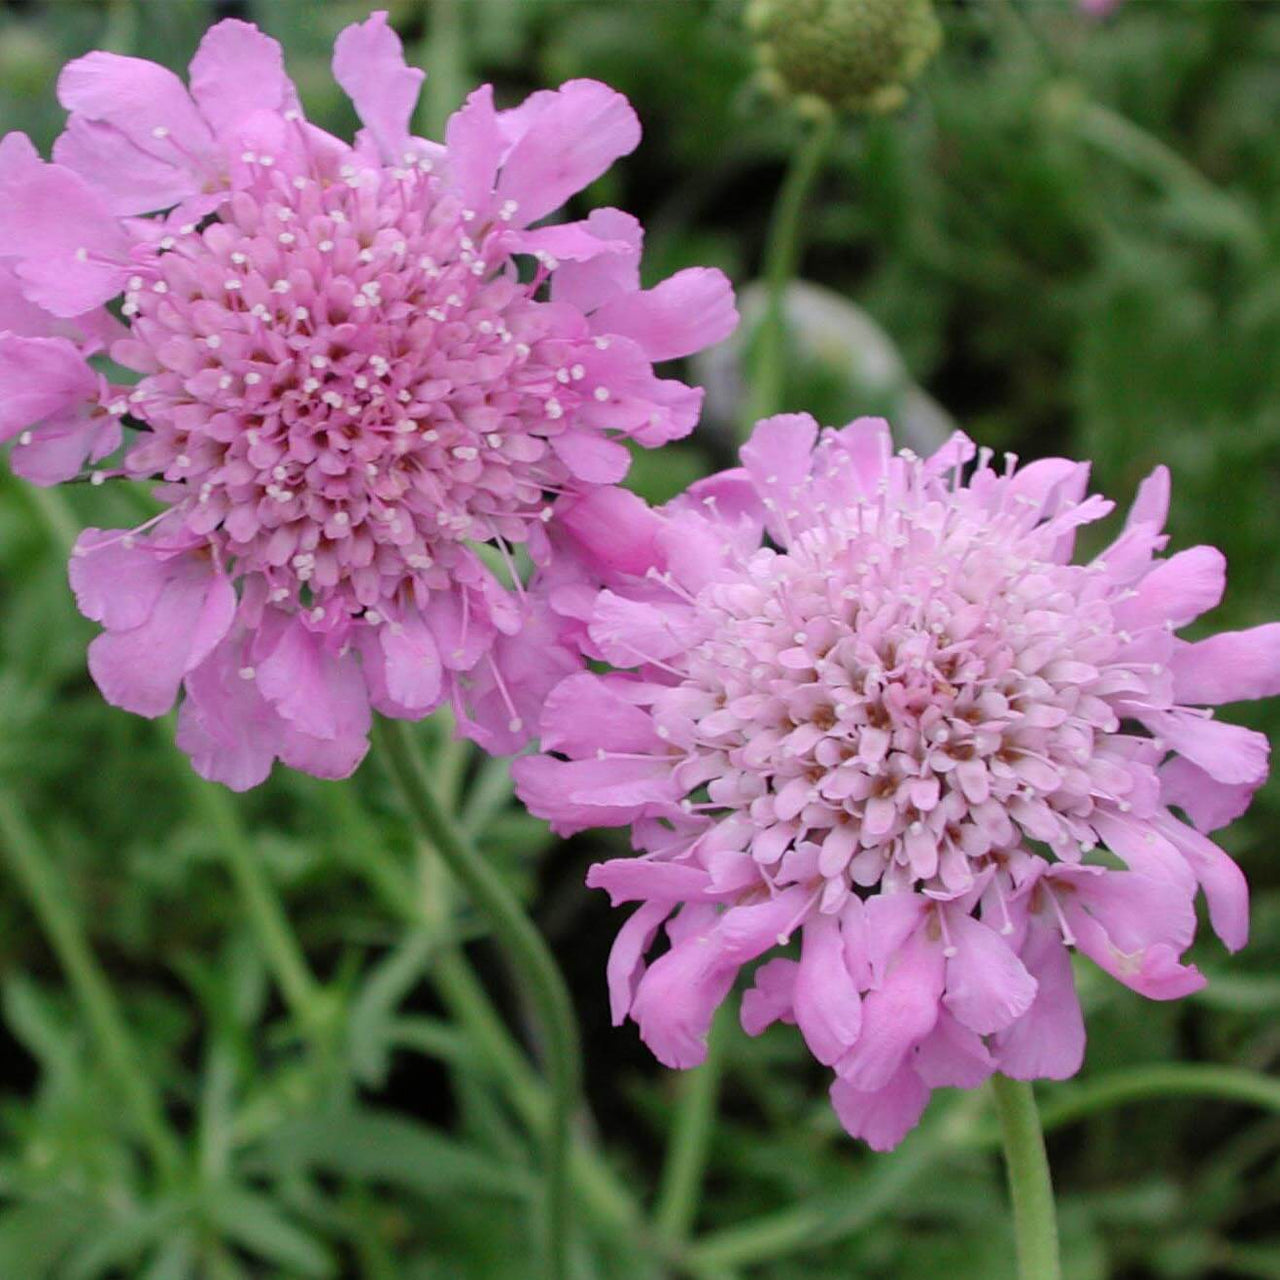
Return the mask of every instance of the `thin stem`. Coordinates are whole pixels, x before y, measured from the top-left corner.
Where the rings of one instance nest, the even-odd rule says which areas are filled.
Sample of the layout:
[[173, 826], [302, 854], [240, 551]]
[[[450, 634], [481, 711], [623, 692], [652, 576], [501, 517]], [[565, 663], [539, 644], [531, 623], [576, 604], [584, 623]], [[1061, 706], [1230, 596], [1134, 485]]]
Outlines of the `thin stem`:
[[500, 876], [466, 840], [448, 812], [438, 802], [409, 731], [400, 722], [380, 719], [375, 726], [375, 737], [383, 759], [400, 788], [415, 823], [480, 910], [488, 917], [500, 945], [507, 949], [517, 970], [525, 976], [542, 1024], [549, 1092], [549, 1117], [545, 1133], [546, 1150], [548, 1266], [550, 1276], [564, 1277], [567, 1269], [569, 1208], [568, 1161], [571, 1122], [580, 1094], [579, 1040], [576, 1021], [567, 988], [549, 949]]
[[0, 834], [11, 863], [35, 909], [42, 926], [86, 1016], [103, 1058], [160, 1174], [171, 1181], [181, 1167], [181, 1152], [165, 1120], [161, 1099], [133, 1043], [109, 983], [98, 964], [71, 903], [70, 895], [49, 855], [11, 793], [0, 788]]
[[418, 57], [427, 74], [420, 110], [420, 132], [427, 138], [442, 140], [449, 115], [460, 107], [471, 79], [468, 68], [460, 0], [428, 0], [426, 7], [428, 18], [428, 30]]
[[781, 407], [786, 359], [785, 338], [785, 309], [787, 288], [796, 272], [800, 251], [802, 217], [807, 199], [837, 129], [835, 113], [826, 113], [815, 122], [807, 139], [794, 156], [773, 210], [765, 251], [764, 272], [767, 292], [765, 309], [754, 338], [752, 387], [744, 430], [748, 432], [756, 420], [777, 413]]
[[685, 1240], [696, 1222], [710, 1142], [716, 1119], [728, 1026], [722, 1009], [709, 1034], [707, 1056], [702, 1065], [684, 1075], [654, 1214], [654, 1227], [660, 1237], [676, 1246]]
[[214, 833], [222, 849], [262, 950], [289, 1008], [310, 1033], [315, 1033], [324, 1021], [324, 995], [311, 972], [276, 891], [227, 794], [215, 784], [205, 782], [192, 772], [188, 761], [177, 752], [165, 727], [161, 734], [178, 762], [193, 799]]
[[1059, 1280], [1061, 1275], [1055, 1208], [1050, 1170], [1032, 1085], [997, 1074], [990, 1080], [1002, 1132], [1006, 1167], [1013, 1208], [1015, 1235], [1020, 1276], [1025, 1280]]

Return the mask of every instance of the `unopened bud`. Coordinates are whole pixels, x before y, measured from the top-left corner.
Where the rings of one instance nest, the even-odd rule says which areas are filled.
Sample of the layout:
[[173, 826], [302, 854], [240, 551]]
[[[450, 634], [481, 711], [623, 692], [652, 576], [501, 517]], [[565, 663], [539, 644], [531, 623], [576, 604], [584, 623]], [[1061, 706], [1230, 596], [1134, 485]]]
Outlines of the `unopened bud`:
[[780, 96], [793, 98], [801, 107], [880, 113], [898, 109], [906, 99], [906, 86], [916, 78], [941, 45], [941, 30], [930, 0], [751, 0], [747, 13], [748, 24], [755, 35], [765, 83]]

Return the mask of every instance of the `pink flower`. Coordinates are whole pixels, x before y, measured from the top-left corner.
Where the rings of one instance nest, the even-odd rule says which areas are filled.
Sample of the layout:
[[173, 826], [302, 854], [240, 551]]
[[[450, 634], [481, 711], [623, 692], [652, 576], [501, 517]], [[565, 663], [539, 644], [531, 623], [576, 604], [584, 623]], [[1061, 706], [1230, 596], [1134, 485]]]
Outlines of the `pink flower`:
[[[893, 452], [885, 423], [868, 418], [823, 434], [805, 414], [760, 422], [735, 469], [704, 481], [658, 512], [619, 490], [564, 501], [562, 549], [538, 588], [586, 654], [616, 670], [570, 674], [546, 699], [540, 754], [516, 762], [519, 795], [560, 832], [629, 823], [639, 855], [593, 866], [587, 882], [639, 907], [619, 932], [607, 972], [615, 1022], [630, 1016], [660, 1061], [678, 1068], [701, 1062], [711, 1017], [746, 963], [765, 957], [741, 1003], [742, 1025], [753, 1035], [777, 1019], [797, 1024], [812, 1054], [836, 1072], [831, 1098], [846, 1129], [878, 1148], [893, 1147], [915, 1123], [934, 1086], [974, 1087], [996, 1069], [1016, 1078], [1067, 1078], [1081, 1064], [1085, 1032], [1067, 954], [1074, 947], [1130, 988], [1156, 999], [1179, 998], [1204, 984], [1181, 958], [1194, 936], [1196, 887], [1203, 888], [1214, 928], [1232, 951], [1247, 940], [1247, 889], [1237, 866], [1204, 834], [1241, 813], [1268, 770], [1265, 737], [1217, 720], [1203, 707], [1280, 692], [1280, 623], [1188, 644], [1174, 632], [1217, 604], [1224, 588], [1223, 556], [1204, 546], [1161, 559], [1170, 483], [1162, 468], [1144, 482], [1120, 536], [1089, 564], [1071, 564], [1076, 528], [1107, 515], [1113, 504], [1086, 493], [1088, 466], [1059, 458], [998, 467], [961, 434], [927, 460]], [[664, 926], [670, 946], [647, 967], [645, 956]]]
[[[191, 66], [190, 89], [162, 66], [98, 51], [67, 65], [57, 87], [71, 118], [48, 164], [16, 133], [0, 144], [0, 439], [19, 437], [13, 465], [40, 484], [69, 480], [128, 441], [121, 459], [92, 477], [155, 480], [164, 513], [141, 529], [86, 532], [70, 571], [81, 609], [106, 629], [90, 648], [90, 669], [110, 702], [148, 717], [165, 713], [184, 689], [178, 736], [202, 773], [242, 789], [262, 781], [275, 758], [326, 777], [350, 773], [364, 753], [371, 710], [417, 719], [451, 698], [466, 729], [494, 750], [513, 750], [543, 693], [578, 660], [558, 642], [556, 619], [529, 606], [515, 573], [515, 548], [545, 564], [552, 500], [622, 479], [630, 458], [624, 440], [651, 447], [688, 433], [697, 419], [702, 393], [654, 374], [653, 366], [722, 339], [736, 322], [732, 291], [719, 271], [688, 269], [645, 291], [638, 286], [642, 228], [623, 211], [599, 208], [581, 221], [533, 227], [639, 143], [639, 123], [625, 99], [602, 84], [577, 80], [501, 112], [484, 86], [450, 120], [443, 145], [412, 137], [408, 128], [423, 73], [408, 67], [383, 13], [339, 35], [333, 69], [365, 125], [353, 147], [305, 122], [276, 43], [245, 22], [225, 21], [209, 30]], [[109, 386], [87, 359], [107, 346], [115, 361], [140, 375], [133, 386]], [[126, 329], [104, 308], [118, 298]]]

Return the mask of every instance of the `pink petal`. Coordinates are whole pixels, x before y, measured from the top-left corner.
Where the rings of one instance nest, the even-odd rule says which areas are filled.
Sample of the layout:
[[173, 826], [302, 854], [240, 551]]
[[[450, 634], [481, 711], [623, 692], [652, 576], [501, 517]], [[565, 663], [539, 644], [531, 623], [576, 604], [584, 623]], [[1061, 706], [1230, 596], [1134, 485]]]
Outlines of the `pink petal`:
[[341, 780], [352, 774], [368, 752], [369, 703], [355, 664], [348, 662], [340, 670], [337, 680], [341, 713], [335, 733], [329, 737], [313, 737], [300, 731], [290, 722], [280, 721], [278, 756], [289, 767], [329, 780]]
[[336, 39], [333, 61], [334, 77], [351, 99], [362, 122], [368, 129], [385, 160], [399, 162], [409, 142], [409, 125], [425, 75], [421, 69], [406, 67], [401, 41], [389, 24], [386, 11], [376, 11], [364, 23], [347, 26]]
[[692, 268], [676, 273], [649, 290], [620, 295], [602, 304], [592, 318], [593, 332], [626, 336], [638, 343], [648, 359], [655, 362], [682, 357], [716, 344], [731, 333], [739, 321], [732, 286], [721, 271], [705, 268]]
[[804, 925], [801, 957], [794, 987], [794, 1016], [809, 1048], [816, 1058], [825, 1065], [833, 1065], [857, 1040], [862, 1021], [861, 1001], [853, 980], [846, 966], [840, 928], [834, 918], [817, 916]]
[[789, 502], [809, 474], [811, 453], [818, 434], [818, 425], [809, 414], [780, 414], [756, 423], [748, 442], [739, 450], [743, 465], [763, 498], [772, 499], [779, 504]]
[[1174, 756], [1159, 769], [1161, 804], [1182, 808], [1200, 832], [1212, 832], [1228, 825], [1242, 815], [1249, 807], [1260, 783], [1227, 784], [1217, 781], [1202, 769], [1180, 756]]
[[649, 567], [664, 567], [658, 547], [662, 526], [661, 518], [636, 495], [625, 490], [604, 488], [559, 504], [556, 509], [557, 522], [572, 535], [591, 563], [594, 572], [615, 573], [642, 576]]
[[199, 666], [230, 628], [236, 610], [236, 594], [227, 579], [214, 573], [207, 560], [189, 558], [173, 564], [171, 574], [146, 621], [133, 629], [107, 632], [97, 637], [89, 647], [89, 669], [107, 702], [150, 718], [164, 714], [172, 706], [184, 675]]
[[632, 151], [640, 141], [640, 124], [624, 96], [593, 80], [568, 81], [556, 93], [544, 95], [538, 110], [523, 120], [527, 130], [513, 145], [502, 166], [497, 185], [497, 198], [517, 202], [517, 224], [526, 226], [551, 212], [606, 171], [615, 159]]
[[197, 194], [202, 188], [199, 174], [178, 155], [160, 157], [143, 150], [113, 126], [74, 114], [52, 148], [55, 162], [83, 177], [102, 198], [111, 213], [121, 216], [142, 214], [171, 207]]
[[661, 661], [684, 652], [702, 636], [705, 623], [693, 609], [674, 599], [672, 604], [644, 603], [605, 589], [597, 599], [589, 627], [589, 634], [606, 660], [618, 666], [636, 666], [647, 661]]
[[895, 956], [881, 986], [869, 992], [863, 1003], [862, 1029], [857, 1043], [836, 1065], [837, 1073], [856, 1090], [873, 1091], [886, 1087], [898, 1071], [910, 1050], [931, 1031], [937, 1019], [944, 982], [944, 959], [941, 945], [926, 938], [924, 930], [917, 931]]
[[[368, 702], [354, 653], [340, 658], [325, 649], [322, 639], [296, 618], [288, 620], [269, 655], [255, 664], [257, 685], [262, 695], [292, 728], [312, 739], [331, 740], [357, 733], [362, 737], [367, 732], [370, 718]], [[298, 743], [298, 752], [308, 750], [308, 744]]]
[[596, 433], [584, 431], [570, 431], [553, 437], [550, 442], [554, 451], [566, 464], [575, 477], [590, 484], [609, 485], [624, 479], [630, 466], [631, 455], [625, 446]]
[[898, 1070], [882, 1087], [872, 1091], [861, 1091], [840, 1078], [832, 1084], [830, 1091], [831, 1102], [842, 1125], [851, 1136], [862, 1139], [874, 1150], [883, 1152], [893, 1149], [918, 1122], [931, 1092], [909, 1066]]
[[639, 288], [639, 264], [643, 235], [640, 223], [631, 215], [615, 208], [600, 208], [592, 211], [585, 221], [569, 225], [584, 229], [602, 245], [609, 247], [588, 257], [574, 257], [552, 251], [563, 263], [552, 275], [550, 288], [552, 301], [563, 302], [587, 314], [614, 297], [636, 292]]
[[665, 753], [665, 745], [657, 733], [650, 713], [637, 706], [626, 694], [644, 687], [612, 677], [583, 672], [570, 676], [559, 683], [546, 700], [541, 723], [542, 749], [577, 757], [594, 755], [598, 749], [643, 753]]
[[120, 444], [121, 432], [118, 420], [92, 411], [87, 405], [78, 405], [62, 415], [48, 419], [36, 427], [29, 442], [16, 444], [11, 455], [11, 466], [14, 473], [35, 484], [46, 487], [75, 479], [87, 460], [96, 460], [113, 451]]
[[667, 917], [671, 909], [669, 903], [658, 902], [644, 904], [634, 912], [620, 929], [611, 948], [606, 970], [613, 1026], [620, 1026], [631, 1010], [637, 984], [644, 969], [643, 957], [652, 944], [658, 928]]
[[711, 936], [707, 935], [684, 938], [650, 966], [637, 985], [630, 1012], [639, 1027], [641, 1037], [660, 1062], [671, 1068], [686, 1069], [699, 1065], [706, 1058], [706, 1039], [714, 1014], [732, 987], [737, 970], [735, 965], [725, 964]]
[[1004, 1029], [1026, 1012], [1035, 997], [1036, 982], [1003, 938], [992, 929], [970, 916], [956, 912], [948, 915], [948, 925], [955, 953], [947, 959], [945, 1005], [959, 1022], [978, 1034], [985, 1035]]
[[[588, 218], [582, 221], [555, 224], [534, 229], [509, 232], [505, 241], [511, 252], [546, 256], [558, 263], [586, 263], [602, 256], [631, 257], [633, 246], [626, 238], [610, 239], [595, 232]], [[619, 213], [616, 210], [598, 210], [594, 212]], [[619, 217], [630, 218], [620, 213]]]
[[486, 209], [491, 200], [498, 167], [506, 146], [493, 105], [492, 85], [483, 85], [470, 94], [462, 107], [450, 117], [446, 127], [446, 148], [449, 172], [464, 206], [478, 211]]
[[442, 668], [434, 637], [419, 616], [408, 612], [400, 619], [382, 626], [379, 633], [385, 664], [384, 669], [386, 689], [391, 700], [408, 711], [424, 715], [439, 703], [442, 683]]
[[162, 159], [183, 155], [205, 156], [213, 147], [213, 137], [180, 79], [166, 68], [149, 61], [96, 50], [65, 65], [56, 84], [59, 102], [69, 111], [116, 128], [140, 149]]
[[280, 722], [260, 696], [253, 680], [242, 677], [243, 646], [228, 639], [185, 677], [186, 697], [179, 711], [176, 743], [190, 756], [197, 774], [237, 791], [249, 790], [267, 779], [275, 757], [277, 741], [275, 726]]
[[1247, 881], [1237, 864], [1214, 842], [1167, 816], [1160, 823], [1162, 831], [1187, 860], [1205, 895], [1213, 928], [1229, 951], [1238, 951], [1247, 943], [1249, 932], [1249, 893]]
[[913, 1068], [929, 1089], [943, 1087], [975, 1089], [995, 1071], [996, 1063], [980, 1037], [974, 1032], [961, 1024], [943, 1008], [932, 1031], [922, 1040], [915, 1053]]
[[74, 406], [97, 399], [99, 378], [73, 344], [65, 338], [27, 338], [0, 332], [0, 440], [5, 440], [53, 415], [62, 415]]
[[637, 818], [648, 805], [672, 805], [679, 797], [671, 780], [669, 766], [656, 767], [643, 761], [595, 760], [564, 762], [545, 756], [530, 756], [516, 760], [511, 768], [518, 795], [533, 815], [547, 819], [558, 834], [568, 835], [592, 826], [620, 826]]
[[128, 630], [142, 625], [150, 616], [165, 585], [175, 572], [173, 563], [145, 544], [133, 544], [124, 530], [102, 530], [87, 527], [80, 535], [68, 565], [69, 579], [81, 613], [111, 630]]
[[279, 44], [250, 23], [226, 18], [206, 32], [190, 65], [191, 93], [204, 118], [218, 135], [229, 132], [247, 116], [258, 110], [280, 112], [298, 108], [296, 92], [284, 69], [283, 53]]
[[587, 887], [606, 890], [614, 907], [626, 902], [651, 899], [672, 903], [705, 897], [711, 887], [710, 877], [707, 871], [695, 865], [641, 858], [632, 856], [595, 864], [589, 869], [586, 879]]
[[42, 162], [25, 136], [11, 133], [0, 142], [0, 253], [21, 259], [17, 269], [26, 297], [54, 315], [70, 317], [90, 310], [122, 291], [131, 243], [103, 200], [82, 177], [61, 166]]
[[1137, 584], [1136, 596], [1115, 607], [1115, 616], [1122, 626], [1134, 628], [1170, 622], [1178, 628], [1220, 604], [1225, 587], [1226, 561], [1221, 552], [1208, 545], [1188, 549], [1160, 562]]
[[1174, 696], [1178, 702], [1193, 705], [1211, 705], [1280, 695], [1280, 623], [1271, 623], [1245, 630], [1220, 633], [1195, 643], [1177, 645], [1170, 663], [1174, 679]]
[[783, 958], [776, 958], [761, 965], [755, 970], [753, 986], [743, 993], [740, 1005], [740, 1021], [744, 1031], [751, 1036], [757, 1036], [778, 1020], [794, 1022], [794, 993], [798, 967], [797, 962]]
[[1127, 516], [1125, 528], [1130, 529], [1145, 525], [1158, 531], [1162, 529], [1168, 517], [1171, 492], [1171, 478], [1168, 468], [1162, 465], [1157, 467], [1140, 484], [1133, 504]]
[[1085, 1045], [1085, 1024], [1075, 989], [1068, 951], [1056, 929], [1042, 925], [1030, 927], [1021, 953], [1022, 961], [1038, 983], [1033, 1004], [1017, 1021], [997, 1034], [993, 1042], [1001, 1072], [1015, 1079], [1065, 1079], [1075, 1075], [1082, 1064]]
[[851, 461], [853, 477], [859, 482], [863, 496], [872, 494], [881, 478], [885, 475], [894, 450], [888, 423], [882, 418], [863, 417], [855, 420], [833, 434], [833, 439]]
[[1182, 712], [1143, 712], [1141, 717], [1151, 730], [1162, 738], [1170, 748], [1194, 763], [1220, 782], [1234, 784], [1256, 784], [1265, 779], [1268, 768], [1269, 744], [1265, 735], [1242, 727]]

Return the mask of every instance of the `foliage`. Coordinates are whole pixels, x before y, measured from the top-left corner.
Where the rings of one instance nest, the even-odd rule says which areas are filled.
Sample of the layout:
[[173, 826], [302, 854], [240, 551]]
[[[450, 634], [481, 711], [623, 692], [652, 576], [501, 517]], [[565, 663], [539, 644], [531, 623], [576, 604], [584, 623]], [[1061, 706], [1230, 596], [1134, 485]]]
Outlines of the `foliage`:
[[[84, 486], [66, 513], [6, 477], [0, 489], [0, 785], [21, 801], [64, 897], [86, 926], [182, 1149], [176, 1169], [159, 1175], [17, 879], [0, 888], [3, 1091], [0, 1095], [0, 1276], [24, 1280], [241, 1280], [245, 1277], [494, 1280], [531, 1273], [529, 1218], [541, 1197], [536, 1136], [544, 1109], [521, 975], [506, 971], [471, 911], [416, 845], [376, 760], [341, 787], [286, 773], [234, 804], [321, 985], [304, 1009], [282, 999], [167, 724], [152, 726], [103, 705], [83, 667], [90, 630], [69, 599], [58, 523], [113, 525], [136, 517], [124, 495]], [[1123, 497], [1158, 459], [1174, 469], [1176, 543], [1222, 545], [1234, 570], [1220, 625], [1242, 626], [1274, 617], [1280, 578], [1280, 384], [1272, 375], [1280, 332], [1280, 153], [1275, 146], [1280, 7], [1270, 4], [1136, 2], [1101, 24], [1064, 2], [943, 5], [945, 43], [904, 114], [843, 127], [807, 215], [803, 275], [843, 297], [851, 335], [883, 329], [909, 377], [878, 385], [838, 334], [788, 361], [787, 405], [838, 414], [897, 408], [920, 386], [981, 441], [1029, 457], [1062, 450], [1094, 458], [1098, 487]], [[731, 1037], [694, 1244], [664, 1241], [644, 1224], [684, 1084], [654, 1066], [629, 1029], [608, 1028], [602, 964], [618, 918], [580, 883], [612, 836], [558, 843], [511, 803], [505, 765], [475, 760], [437, 724], [420, 729], [436, 778], [481, 846], [525, 897], [567, 972], [586, 1035], [591, 1122], [579, 1140], [576, 1275], [594, 1277], [1000, 1277], [1012, 1275], [1010, 1236], [991, 1119], [982, 1098], [940, 1098], [926, 1127], [888, 1158], [859, 1151], [832, 1126], [819, 1078], [790, 1031]], [[1155, 1005], [1084, 973], [1091, 1043], [1082, 1080], [1041, 1090], [1064, 1123], [1051, 1140], [1071, 1280], [1280, 1275], [1280, 1108], [1274, 1095], [1208, 1071], [1182, 1094], [1168, 1064], [1218, 1064], [1254, 1078], [1280, 1061], [1280, 877], [1272, 855], [1280, 821], [1279, 784], [1226, 837], [1255, 886], [1255, 942], [1230, 961], [1211, 940], [1196, 957], [1213, 978], [1203, 997], [1177, 1007]], [[694, 262], [722, 265], [743, 286], [757, 276], [773, 199], [804, 128], [756, 88], [738, 0], [405, 0], [392, 19], [436, 77], [425, 111], [437, 120], [465, 85], [491, 77], [504, 99], [576, 75], [606, 79], [631, 97], [647, 127], [645, 144], [594, 193], [645, 217], [654, 277]], [[353, 123], [325, 68], [333, 33], [365, 10], [349, 2], [49, 1], [0, 9], [0, 119], [47, 146], [59, 127], [51, 82], [66, 58], [102, 46], [183, 66], [207, 23], [233, 9], [283, 39], [312, 118], [343, 132]], [[690, 442], [638, 463], [632, 483], [657, 500], [731, 456], [741, 382], [720, 363], [706, 427]], [[1254, 726], [1274, 730], [1279, 712], [1249, 711]]]

